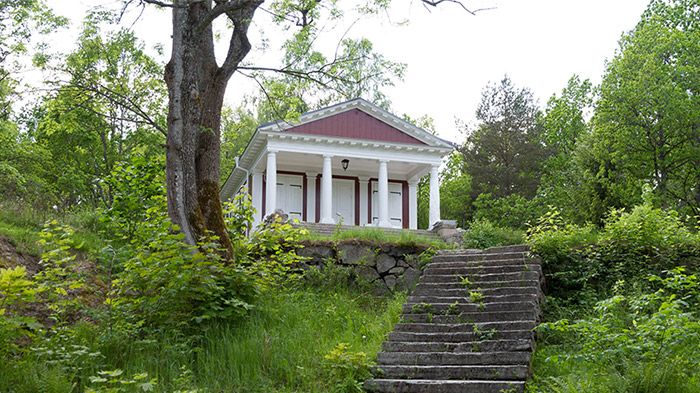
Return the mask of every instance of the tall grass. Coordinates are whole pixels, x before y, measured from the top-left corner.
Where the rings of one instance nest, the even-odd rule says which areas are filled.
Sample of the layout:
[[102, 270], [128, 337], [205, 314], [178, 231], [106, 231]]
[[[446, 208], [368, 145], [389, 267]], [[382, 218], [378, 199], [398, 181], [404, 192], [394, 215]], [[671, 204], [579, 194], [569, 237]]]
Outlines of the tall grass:
[[63, 224], [69, 225], [75, 229], [75, 239], [77, 244], [83, 244], [83, 249], [89, 252], [95, 252], [104, 246], [104, 241], [99, 233], [101, 229], [99, 219], [99, 212], [90, 208], [77, 208], [73, 210], [60, 212], [46, 211], [40, 211], [14, 203], [6, 202], [0, 202], [0, 237], [4, 237], [16, 247], [17, 251], [27, 254], [38, 256], [41, 251], [38, 246], [39, 234], [45, 222], [56, 218]]
[[[324, 365], [324, 356], [339, 343], [348, 343], [352, 352], [364, 352], [374, 359], [382, 342], [398, 320], [406, 295], [399, 292], [389, 297], [375, 297], [342, 287], [334, 290], [321, 290], [309, 288], [272, 291], [265, 294], [254, 312], [241, 323], [212, 326], [197, 339], [197, 345], [182, 344], [182, 340], [174, 341], [165, 337], [151, 337], [138, 341], [97, 332], [97, 328], [81, 325], [71, 341], [102, 353], [96, 360], [84, 364], [76, 379], [82, 381], [71, 391], [82, 391], [89, 378], [101, 370], [122, 369], [125, 375], [147, 372], [149, 376], [158, 378], [157, 392], [170, 392], [180, 389], [200, 389], [205, 392], [331, 392], [337, 382], [330, 378]], [[0, 365], [0, 391], [27, 392], [67, 392], [75, 378], [70, 373], [35, 356], [30, 356], [20, 362]], [[192, 376], [183, 378], [190, 371]]]

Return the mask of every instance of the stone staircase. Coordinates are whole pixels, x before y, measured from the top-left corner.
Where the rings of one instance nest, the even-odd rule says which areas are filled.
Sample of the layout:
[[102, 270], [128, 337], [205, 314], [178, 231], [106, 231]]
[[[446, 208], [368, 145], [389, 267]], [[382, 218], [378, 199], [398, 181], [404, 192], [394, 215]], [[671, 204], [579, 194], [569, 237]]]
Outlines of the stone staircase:
[[529, 374], [534, 342], [533, 330], [539, 321], [542, 277], [539, 261], [531, 257], [526, 246], [509, 246], [482, 250], [455, 250], [439, 252], [427, 266], [415, 289], [404, 306], [402, 318], [388, 338], [378, 356], [375, 378], [367, 381], [364, 386], [368, 392], [420, 393], [519, 393], [524, 391], [525, 382]]

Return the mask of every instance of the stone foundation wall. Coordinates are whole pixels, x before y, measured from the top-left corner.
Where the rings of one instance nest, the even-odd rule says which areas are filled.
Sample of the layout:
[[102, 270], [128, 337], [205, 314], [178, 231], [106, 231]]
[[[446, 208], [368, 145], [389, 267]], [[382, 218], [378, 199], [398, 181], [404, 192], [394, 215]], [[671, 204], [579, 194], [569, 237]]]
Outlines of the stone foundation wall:
[[[298, 255], [308, 258], [307, 266], [322, 268], [330, 263], [353, 271], [356, 277], [374, 284], [382, 291], [407, 290], [413, 288], [422, 274], [421, 265], [421, 256], [427, 249], [423, 246], [404, 246], [392, 244], [376, 244], [356, 240], [338, 241], [340, 242], [324, 241], [304, 242], [304, 248], [297, 251]], [[430, 257], [425, 253], [422, 258]]]

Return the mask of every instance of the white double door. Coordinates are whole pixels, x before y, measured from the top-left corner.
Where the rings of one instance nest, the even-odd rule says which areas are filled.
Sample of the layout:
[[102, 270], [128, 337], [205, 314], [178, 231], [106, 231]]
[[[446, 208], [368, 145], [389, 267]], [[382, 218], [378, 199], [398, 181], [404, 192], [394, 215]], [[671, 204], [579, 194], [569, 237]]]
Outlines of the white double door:
[[332, 206], [333, 218], [336, 223], [339, 223], [342, 219], [342, 223], [346, 225], [355, 225], [355, 181], [348, 179], [333, 179], [332, 184]]
[[[392, 227], [399, 228], [403, 228], [403, 209], [402, 184], [400, 183], [388, 182], [388, 188], [389, 194], [388, 198], [389, 212], [389, 220]], [[371, 182], [372, 188], [372, 223], [376, 225], [379, 221], [378, 182], [374, 181]]]
[[290, 219], [297, 219], [302, 222], [303, 216], [303, 176], [293, 175], [283, 175], [277, 174], [277, 196], [276, 198], [277, 208], [282, 210], [288, 215]]

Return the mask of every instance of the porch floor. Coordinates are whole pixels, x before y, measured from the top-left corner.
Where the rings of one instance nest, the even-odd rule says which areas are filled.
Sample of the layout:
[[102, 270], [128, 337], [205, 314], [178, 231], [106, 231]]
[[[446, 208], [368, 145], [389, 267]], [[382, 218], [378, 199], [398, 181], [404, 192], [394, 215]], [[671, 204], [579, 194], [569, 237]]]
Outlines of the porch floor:
[[379, 229], [387, 233], [395, 234], [399, 234], [403, 232], [409, 232], [424, 237], [432, 239], [439, 239], [439, 236], [434, 232], [423, 229], [418, 229], [414, 230], [397, 228], [385, 228], [368, 226], [366, 227], [361, 226], [345, 225], [340, 226], [333, 224], [325, 224], [304, 222], [300, 222], [294, 225], [305, 228], [311, 232], [322, 235], [331, 236], [338, 230], [343, 231], [363, 229]]

